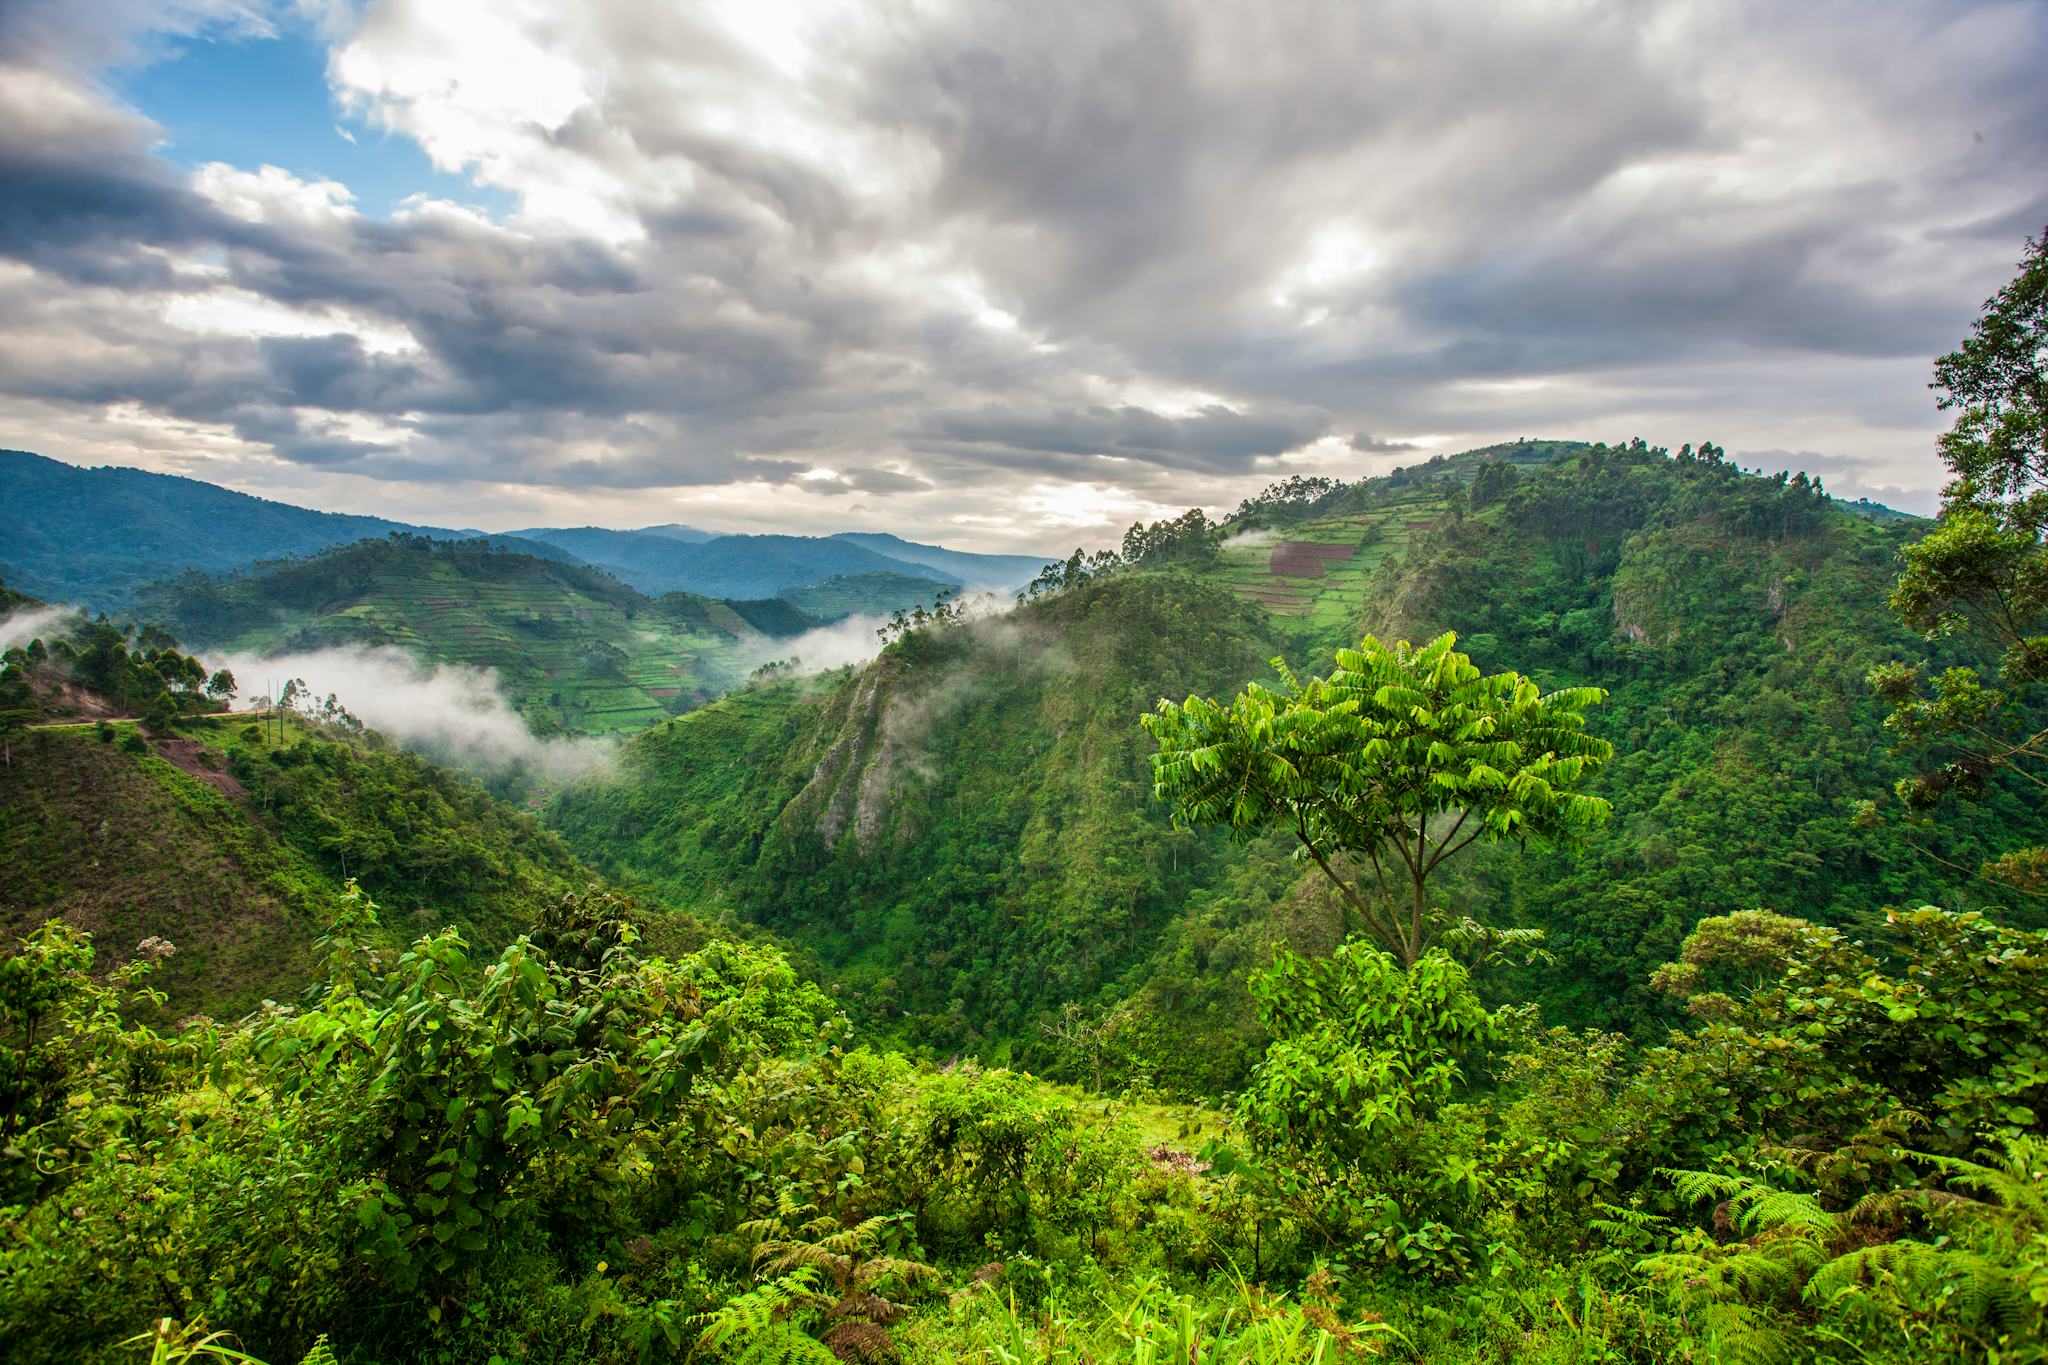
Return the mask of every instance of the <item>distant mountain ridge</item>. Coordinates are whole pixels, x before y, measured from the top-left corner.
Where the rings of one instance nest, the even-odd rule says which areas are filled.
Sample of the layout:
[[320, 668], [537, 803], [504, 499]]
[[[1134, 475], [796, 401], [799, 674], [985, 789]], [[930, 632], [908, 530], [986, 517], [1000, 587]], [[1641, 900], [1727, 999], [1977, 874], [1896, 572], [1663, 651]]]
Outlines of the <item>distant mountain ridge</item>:
[[473, 537], [453, 540], [387, 535], [265, 565], [260, 571], [223, 582], [193, 575], [152, 588], [138, 599], [138, 610], [193, 646], [215, 653], [296, 654], [331, 648], [393, 646], [419, 659], [493, 670], [506, 699], [537, 729], [590, 735], [641, 728], [728, 691], [759, 665], [782, 652], [780, 642], [820, 623], [785, 600], [723, 601], [677, 592], [650, 598], [604, 570], [566, 557], [552, 560], [502, 547], [529, 544], [513, 538]]
[[609, 571], [643, 592], [687, 591], [707, 596], [745, 598], [773, 596], [835, 580], [887, 575], [925, 580], [940, 587], [1015, 589], [1029, 582], [1048, 562], [1045, 557], [981, 554], [914, 542], [886, 533], [843, 532], [827, 537], [757, 534], [718, 535], [670, 524], [627, 531], [597, 527], [523, 529], [512, 533], [515, 537], [549, 544]]
[[633, 531], [583, 526], [579, 528], [533, 528], [513, 533], [516, 537], [552, 545], [609, 572], [649, 595], [681, 590], [709, 597], [744, 599], [771, 597], [829, 579], [868, 574], [908, 574], [945, 586], [959, 586], [958, 576], [831, 538], [784, 535], [726, 535], [693, 541], [681, 539], [664, 527]]
[[216, 575], [241, 570], [260, 560], [315, 553], [330, 547], [400, 531], [440, 538], [466, 538], [477, 533], [411, 525], [378, 517], [322, 512], [240, 493], [198, 480], [122, 467], [83, 468], [24, 451], [0, 451], [0, 578], [51, 601], [72, 601], [100, 609], [124, 606], [139, 587], [193, 569]]
[[[916, 577], [939, 588], [1022, 586], [1045, 562], [1034, 557], [972, 554], [882, 534], [846, 533], [837, 536], [725, 535], [671, 522], [627, 531], [590, 526], [497, 533], [414, 524], [381, 517], [326, 512], [241, 493], [196, 479], [115, 466], [85, 468], [24, 451], [0, 450], [0, 578], [40, 597], [110, 611], [130, 607], [142, 589], [195, 571], [218, 579], [235, 576], [264, 565], [398, 532], [452, 541], [487, 537], [494, 545], [540, 558], [591, 565], [652, 596], [679, 591], [712, 598], [765, 599], [832, 580]], [[858, 610], [886, 610], [879, 600]]]
[[830, 538], [859, 546], [892, 559], [944, 573], [966, 586], [1013, 590], [1025, 586], [1042, 571], [1053, 556], [996, 555], [956, 551], [944, 547], [913, 542], [888, 533], [840, 532]]

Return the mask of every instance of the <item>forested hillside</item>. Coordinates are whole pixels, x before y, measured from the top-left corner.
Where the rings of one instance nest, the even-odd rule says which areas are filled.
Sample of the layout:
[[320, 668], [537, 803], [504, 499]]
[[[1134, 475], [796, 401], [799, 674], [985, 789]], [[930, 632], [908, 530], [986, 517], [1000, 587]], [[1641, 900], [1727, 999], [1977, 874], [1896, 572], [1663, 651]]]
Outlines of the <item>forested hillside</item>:
[[266, 998], [292, 995], [306, 980], [336, 900], [351, 881], [383, 900], [390, 931], [403, 935], [454, 926], [480, 945], [502, 945], [563, 896], [589, 887], [596, 878], [530, 816], [492, 798], [474, 781], [393, 747], [334, 703], [305, 695], [255, 714], [224, 711], [236, 680], [188, 652], [158, 624], [131, 627], [43, 610], [33, 600], [11, 593], [7, 607], [41, 623], [41, 632], [0, 655], [0, 868], [0, 930], [11, 942], [53, 916], [99, 938], [110, 961], [126, 961], [145, 940], [173, 946], [155, 977], [174, 1009], [235, 1016]]
[[545, 529], [521, 533], [563, 548], [648, 593], [680, 591], [715, 597], [764, 599], [834, 577], [895, 573], [929, 579], [937, 587], [957, 587], [960, 581], [952, 574], [873, 551], [837, 538], [778, 535], [734, 535], [684, 539], [662, 531], [617, 531], [598, 527], [564, 530]]
[[[121, 468], [84, 469], [23, 451], [0, 451], [0, 575], [37, 596], [109, 610], [126, 605], [139, 587], [190, 570], [222, 574], [282, 555], [315, 553], [321, 549], [394, 532], [418, 533], [425, 529], [375, 517], [327, 513], [253, 497], [192, 479]], [[463, 534], [434, 530], [437, 537]]]
[[[1117, 566], [1075, 564], [1011, 615], [907, 636], [862, 673], [732, 698], [635, 740], [616, 768], [559, 797], [548, 819], [594, 865], [683, 903], [716, 903], [809, 945], [873, 1012], [864, 1021], [916, 1045], [1017, 1058], [1074, 1077], [1099, 1068], [1204, 1094], [1235, 1087], [1264, 1045], [1240, 983], [1281, 942], [1328, 948], [1356, 927], [1275, 838], [1234, 849], [1214, 835], [1170, 834], [1164, 809], [1148, 800], [1147, 739], [1132, 720], [1158, 699], [1231, 690], [1279, 654], [1306, 676], [1363, 633], [1422, 639], [1453, 628], [1482, 667], [1525, 667], [1545, 688], [1593, 684], [1610, 690], [1589, 725], [1620, 752], [1597, 788], [1616, 812], [1583, 855], [1471, 853], [1450, 870], [1459, 907], [1491, 922], [1543, 928], [1551, 956], [1541, 967], [1490, 973], [1488, 989], [1541, 1002], [1548, 1018], [1658, 1037], [1672, 1017], [1647, 980], [1701, 918], [1765, 906], [1854, 927], [1915, 896], [1965, 908], [2008, 898], [1971, 875], [2009, 839], [2048, 829], [2037, 806], [2004, 790], [1933, 830], [1858, 818], [1906, 769], [1887, 755], [1882, 708], [1864, 679], [1871, 667], [1919, 647], [1883, 604], [1899, 551], [1920, 529], [1846, 514], [1809, 482], [1741, 475], [1712, 447], [1678, 452], [1631, 447], [1532, 445], [1477, 452], [1357, 485], [1280, 487], [1220, 528], [1165, 524], [1137, 537]], [[1100, 1056], [1084, 1058], [1057, 1039], [1079, 1032]]]
[[304, 559], [264, 566], [252, 576], [219, 582], [194, 575], [146, 593], [139, 609], [207, 650], [286, 654], [339, 646], [393, 646], [423, 659], [494, 669], [509, 700], [537, 730], [588, 734], [637, 729], [718, 694], [778, 653], [778, 642], [818, 623], [799, 609], [777, 599], [731, 602], [673, 593], [652, 599], [597, 569], [506, 550], [486, 540], [448, 542], [394, 536], [340, 547]]

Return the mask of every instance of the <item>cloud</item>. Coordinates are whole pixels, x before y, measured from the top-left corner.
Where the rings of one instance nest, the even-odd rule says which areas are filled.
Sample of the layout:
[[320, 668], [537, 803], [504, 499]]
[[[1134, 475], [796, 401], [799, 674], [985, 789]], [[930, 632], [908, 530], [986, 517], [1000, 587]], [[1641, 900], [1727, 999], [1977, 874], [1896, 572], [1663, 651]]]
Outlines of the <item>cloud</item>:
[[1348, 444], [1352, 450], [1367, 454], [1391, 454], [1419, 449], [1415, 443], [1395, 440], [1383, 440], [1365, 432], [1356, 432], [1349, 439]]
[[[287, 11], [234, 3], [24, 0], [0, 8], [1, 417], [15, 443], [61, 458], [114, 458], [361, 510], [472, 524], [481, 497], [513, 524], [684, 520], [773, 529], [893, 528], [926, 539], [1022, 549], [1078, 525], [1044, 485], [1071, 485], [1120, 508], [1230, 507], [1278, 471], [1358, 475], [1374, 456], [1544, 434], [1864, 452], [1872, 487], [1934, 485], [1927, 358], [1952, 346], [2048, 214], [2048, 129], [2039, 116], [2048, 15], [2040, 6], [1913, 0], [1799, 7], [1662, 1], [1606, 9], [1506, 2], [1481, 12], [1408, 0], [1339, 8], [1307, 1], [844, 7], [808, 3], [653, 10], [621, 0], [540, 0], [481, 13], [420, 0]], [[178, 167], [159, 151], [166, 132], [113, 96], [119, 70], [162, 59], [181, 34], [263, 31], [317, 11], [339, 118], [399, 140], [516, 205], [496, 218], [424, 195], [376, 218], [289, 142], [267, 164]]]
[[876, 632], [888, 622], [886, 617], [871, 615], [855, 615], [785, 640], [763, 642], [759, 647], [759, 657], [749, 660], [749, 667], [775, 661], [792, 661], [801, 674], [816, 673], [865, 662], [878, 654], [883, 644]]
[[1206, 472], [1237, 472], [1320, 438], [1327, 424], [1321, 419], [1237, 411], [1221, 404], [1209, 404], [1185, 415], [1169, 415], [1136, 405], [1101, 406], [1072, 410], [1042, 407], [1035, 410], [994, 402], [975, 410], [934, 413], [922, 429], [927, 442], [958, 452], [986, 451], [1012, 469], [1033, 465], [1074, 472], [1103, 458]]
[[1865, 499], [1880, 502], [1902, 511], [1931, 516], [1938, 510], [1941, 489], [1937, 483], [1910, 485], [1889, 480], [1880, 462], [1864, 457], [1771, 449], [1734, 451], [1732, 458], [1741, 467], [1758, 469], [1765, 473], [1800, 472], [1819, 478], [1832, 496], [1848, 500]]
[[42, 606], [22, 609], [0, 618], [0, 651], [27, 646], [33, 639], [42, 638], [47, 644], [54, 637], [69, 634], [70, 623], [77, 617], [73, 608], [59, 606]]
[[270, 679], [303, 679], [315, 697], [332, 695], [367, 726], [446, 762], [492, 775], [518, 768], [551, 782], [568, 781], [606, 763], [616, 746], [606, 739], [537, 738], [505, 699], [493, 670], [439, 663], [427, 664], [400, 649], [385, 646], [373, 648], [338, 648], [268, 655], [230, 653], [208, 660], [213, 666], [229, 668], [239, 683], [238, 702], [243, 704], [265, 690]]

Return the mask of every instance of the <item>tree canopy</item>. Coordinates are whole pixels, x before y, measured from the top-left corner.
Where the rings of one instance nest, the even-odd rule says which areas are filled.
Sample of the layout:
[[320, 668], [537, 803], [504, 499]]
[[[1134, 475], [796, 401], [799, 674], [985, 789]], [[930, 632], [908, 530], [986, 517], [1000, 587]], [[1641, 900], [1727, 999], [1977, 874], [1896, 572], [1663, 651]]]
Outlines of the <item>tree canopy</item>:
[[[1203, 697], [1161, 702], [1142, 722], [1160, 746], [1154, 762], [1155, 790], [1181, 826], [1224, 825], [1241, 837], [1276, 829], [1291, 835], [1391, 952], [1410, 966], [1422, 956], [1442, 918], [1427, 901], [1427, 879], [1444, 861], [1482, 838], [1572, 845], [1609, 816], [1609, 803], [1582, 791], [1613, 753], [1610, 744], [1584, 733], [1584, 710], [1604, 697], [1601, 688], [1566, 688], [1546, 694], [1519, 672], [1481, 673], [1449, 632], [1418, 648], [1403, 640], [1390, 647], [1367, 635], [1357, 650], [1339, 650], [1331, 677], [1300, 682], [1278, 659], [1282, 690], [1251, 683], [1227, 706]], [[1361, 892], [1347, 861], [1367, 862], [1382, 897], [1377, 902]]]
[[[1940, 646], [1972, 657], [1923, 678], [1921, 668], [1894, 662], [1872, 672], [1871, 683], [1894, 710], [1887, 724], [1905, 745], [1923, 752], [1929, 765], [1896, 788], [1908, 809], [1925, 810], [1950, 794], [1979, 798], [2000, 774], [2048, 793], [2048, 542], [2048, 281], [2048, 230], [2029, 242], [2015, 278], [1990, 300], [1962, 345], [1934, 362], [1938, 407], [1956, 412], [1955, 424], [1939, 440], [1940, 455], [1952, 474], [1936, 530], [1903, 552], [1904, 568], [1890, 602], [1903, 621]], [[2014, 850], [1986, 870], [1989, 877], [2031, 894], [2048, 893], [2048, 848]], [[1988, 678], [1975, 659], [1995, 659]]]

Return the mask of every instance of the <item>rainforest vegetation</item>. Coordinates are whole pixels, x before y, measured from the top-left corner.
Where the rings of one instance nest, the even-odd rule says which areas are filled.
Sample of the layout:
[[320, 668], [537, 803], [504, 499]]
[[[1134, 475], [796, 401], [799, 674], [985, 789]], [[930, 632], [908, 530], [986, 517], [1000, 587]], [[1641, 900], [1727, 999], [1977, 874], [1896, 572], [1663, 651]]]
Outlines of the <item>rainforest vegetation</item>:
[[[1005, 616], [950, 609], [906, 621], [872, 665], [801, 679], [773, 669], [721, 701], [650, 727], [535, 817], [312, 706], [274, 728], [209, 713], [206, 672], [166, 635], [99, 622], [6, 663], [19, 721], [2, 803], [12, 947], [0, 962], [0, 1339], [18, 1360], [503, 1361], [1470, 1362], [2048, 1361], [2048, 817], [2048, 244], [2031, 242], [2019, 273], [1935, 372], [1952, 482], [1932, 526], [1842, 507], [1813, 480], [1742, 473], [1718, 447], [1519, 442], [1356, 483], [1291, 479], [1216, 524], [1200, 511], [1133, 529], [1120, 548], [1053, 563]], [[261, 996], [206, 996], [189, 952], [259, 971], [219, 942], [231, 913], [278, 945]], [[103, 860], [145, 894], [148, 869], [215, 898], [164, 933], [118, 898], [87, 906]], [[60, 695], [152, 710], [34, 731]], [[226, 891], [244, 876], [268, 888], [258, 915]]]

